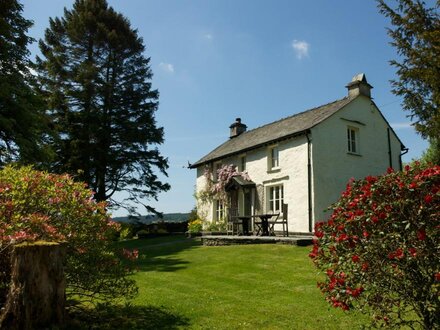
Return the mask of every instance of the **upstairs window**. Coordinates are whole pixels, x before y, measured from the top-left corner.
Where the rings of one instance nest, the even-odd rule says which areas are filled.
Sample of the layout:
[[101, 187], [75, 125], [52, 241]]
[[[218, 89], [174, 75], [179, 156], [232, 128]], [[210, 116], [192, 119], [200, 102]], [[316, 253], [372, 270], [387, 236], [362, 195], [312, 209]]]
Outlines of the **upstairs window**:
[[268, 206], [268, 210], [271, 212], [282, 212], [282, 208], [284, 196], [283, 189], [283, 185], [278, 185], [276, 186], [272, 186], [268, 188], [268, 201], [269, 205]]
[[218, 163], [214, 163], [213, 170], [213, 180], [216, 181], [217, 181], [218, 177], [218, 170], [222, 167], [222, 163], [220, 162], [216, 162]]
[[357, 128], [349, 127], [347, 127], [347, 134], [348, 152], [351, 153], [359, 154], [359, 132]]
[[269, 170], [279, 168], [279, 150], [277, 146], [276, 146], [269, 149]]
[[242, 156], [241, 158], [240, 156], [240, 164], [239, 169], [242, 173], [243, 172], [246, 170], [246, 156]]

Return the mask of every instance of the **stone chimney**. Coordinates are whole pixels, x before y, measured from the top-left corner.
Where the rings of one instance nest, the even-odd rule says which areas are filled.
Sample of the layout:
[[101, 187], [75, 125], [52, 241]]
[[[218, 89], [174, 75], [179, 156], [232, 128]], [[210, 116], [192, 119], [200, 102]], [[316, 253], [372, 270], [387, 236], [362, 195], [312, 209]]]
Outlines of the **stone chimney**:
[[231, 125], [230, 126], [230, 139], [234, 138], [245, 132], [246, 132], [247, 127], [245, 124], [241, 123], [241, 118], [236, 118], [236, 121]]
[[348, 96], [351, 97], [355, 97], [359, 95], [363, 95], [368, 97], [371, 98], [371, 89], [373, 88], [367, 81], [366, 77], [364, 73], [360, 73], [353, 77], [351, 82], [347, 84], [348, 92]]

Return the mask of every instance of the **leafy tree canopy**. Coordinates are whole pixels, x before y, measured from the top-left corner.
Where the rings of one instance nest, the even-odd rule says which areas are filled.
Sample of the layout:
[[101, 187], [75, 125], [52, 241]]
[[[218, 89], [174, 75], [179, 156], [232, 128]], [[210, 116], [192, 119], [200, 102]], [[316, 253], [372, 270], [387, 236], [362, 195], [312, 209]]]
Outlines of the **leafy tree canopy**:
[[439, 0], [434, 7], [427, 7], [424, 1], [418, 0], [399, 0], [396, 8], [390, 7], [385, 0], [378, 0], [379, 11], [391, 20], [392, 28], [387, 30], [392, 39], [391, 43], [397, 50], [399, 58], [390, 62], [397, 70], [398, 80], [392, 80], [393, 91], [395, 94], [403, 97], [403, 108], [410, 112], [410, 117], [415, 120], [415, 126], [418, 132], [425, 138], [437, 138], [440, 134], [440, 80], [438, 79], [440, 71], [440, 23]]
[[[59, 136], [54, 145], [58, 157], [53, 169], [59, 172], [67, 172], [76, 175], [78, 179], [87, 182], [96, 193], [95, 197], [98, 201], [111, 200], [116, 191], [127, 191], [129, 196], [127, 200], [143, 204], [151, 213], [156, 211], [145, 203], [144, 199], [157, 198], [158, 192], [169, 190], [169, 185], [160, 181], [154, 170], [166, 175], [167, 159], [160, 155], [156, 145], [163, 143], [163, 128], [156, 126], [155, 113], [158, 107], [158, 91], [152, 88], [152, 75], [149, 58], [144, 57], [145, 48], [142, 39], [124, 16], [114, 11], [105, 0], [76, 0], [71, 10], [65, 9], [63, 18], [50, 19], [50, 27], [46, 30], [44, 40], [40, 40], [40, 47], [43, 57], [37, 59], [40, 78], [49, 107], [51, 116]], [[123, 204], [133, 211], [127, 204]]]
[[48, 124], [43, 112], [43, 103], [35, 89], [34, 78], [30, 71], [32, 64], [28, 57], [29, 53], [27, 46], [34, 40], [26, 34], [32, 23], [21, 16], [22, 6], [17, 0], [1, 0], [0, 5], [0, 165], [13, 161], [38, 163], [50, 156], [45, 143], [47, 138]]

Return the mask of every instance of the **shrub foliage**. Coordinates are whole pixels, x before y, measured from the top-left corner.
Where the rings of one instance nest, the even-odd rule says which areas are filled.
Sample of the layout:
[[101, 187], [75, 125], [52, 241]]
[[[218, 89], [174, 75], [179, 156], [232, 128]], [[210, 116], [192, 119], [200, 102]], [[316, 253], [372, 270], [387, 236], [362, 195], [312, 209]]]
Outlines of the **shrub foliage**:
[[440, 166], [426, 167], [416, 163], [412, 168], [408, 166], [401, 172], [394, 172], [390, 169], [386, 175], [350, 182], [337, 203], [333, 205], [333, 212], [328, 222], [317, 223], [315, 227], [316, 240], [310, 255], [317, 267], [326, 274], [325, 280], [317, 284], [331, 305], [346, 310], [356, 308], [372, 315], [374, 325], [391, 326], [420, 326], [426, 329], [439, 329], [440, 323]]
[[41, 240], [52, 241], [65, 241], [67, 245], [67, 258], [65, 268], [68, 292], [68, 297], [90, 298], [96, 301], [122, 297], [129, 297], [135, 294], [137, 289], [134, 282], [126, 277], [129, 271], [127, 264], [121, 257], [133, 259], [134, 251], [119, 251], [114, 241], [119, 225], [111, 221], [106, 211], [106, 204], [102, 202], [98, 203], [94, 200], [92, 192], [81, 183], [75, 182], [69, 175], [55, 175], [37, 171], [29, 167], [17, 168], [9, 166], [0, 171], [0, 262], [2, 269], [0, 276], [0, 308], [4, 301], [9, 283], [7, 247], [16, 242]]

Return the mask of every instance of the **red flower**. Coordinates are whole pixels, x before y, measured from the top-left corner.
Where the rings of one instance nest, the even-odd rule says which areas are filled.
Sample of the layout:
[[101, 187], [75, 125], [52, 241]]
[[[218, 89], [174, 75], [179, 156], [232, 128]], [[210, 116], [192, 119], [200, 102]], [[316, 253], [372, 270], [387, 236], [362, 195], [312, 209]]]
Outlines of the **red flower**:
[[410, 254], [412, 257], [416, 257], [417, 255], [417, 251], [416, 249], [412, 247], [413, 248], [409, 248], [408, 250]]
[[355, 211], [355, 215], [358, 216], [360, 216], [364, 215], [364, 211], [360, 209], [358, 209]]
[[380, 212], [378, 215], [380, 219], [385, 219], [387, 216], [385, 212]]
[[369, 267], [369, 264], [366, 262], [365, 261], [362, 265], [362, 271], [367, 271]]
[[369, 233], [367, 231], [363, 231], [363, 237], [368, 238], [369, 237]]
[[360, 287], [356, 289], [351, 291], [351, 295], [356, 298], [357, 297], [364, 291], [363, 287]]
[[351, 259], [352, 259], [352, 261], [356, 263], [360, 261], [360, 257], [356, 255], [353, 255]]
[[387, 169], [387, 173], [390, 174], [394, 172], [394, 169], [390, 167]]
[[338, 237], [336, 238], [336, 242], [340, 242], [348, 239], [348, 236], [344, 233], [343, 233]]
[[418, 187], [418, 184], [416, 182], [412, 182], [409, 186], [409, 189], [414, 189]]
[[367, 176], [366, 178], [367, 182], [371, 184], [376, 182], [377, 180], [377, 178], [372, 176]]
[[418, 231], [417, 234], [417, 238], [420, 240], [425, 240], [426, 238], [426, 233], [424, 229], [422, 229]]
[[388, 258], [391, 259], [402, 259], [404, 257], [404, 253], [402, 249], [400, 248], [397, 249], [397, 250], [388, 254]]
[[405, 168], [404, 168], [406, 172], [410, 171], [410, 169], [411, 169], [409, 165], [406, 165]]
[[309, 254], [309, 257], [313, 259], [317, 257], [318, 255], [319, 249], [317, 245], [314, 245], [312, 250]]
[[440, 282], [440, 272], [436, 272], [438, 273], [434, 274], [434, 277], [437, 282]]
[[433, 198], [433, 196], [428, 194], [428, 196], [427, 194], [424, 198], [424, 200], [426, 204], [430, 204], [432, 202]]
[[371, 217], [371, 220], [375, 223], [376, 223], [380, 220], [379, 219], [378, 217], [374, 215], [374, 216]]

